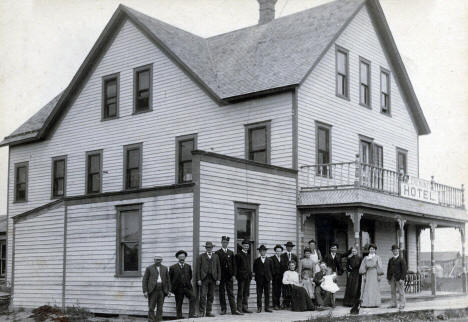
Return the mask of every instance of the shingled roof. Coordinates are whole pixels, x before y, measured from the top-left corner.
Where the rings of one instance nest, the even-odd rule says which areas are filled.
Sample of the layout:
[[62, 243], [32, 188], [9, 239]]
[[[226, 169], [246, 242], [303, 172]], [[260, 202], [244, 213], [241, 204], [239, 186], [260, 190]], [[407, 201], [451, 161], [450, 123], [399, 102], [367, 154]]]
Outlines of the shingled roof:
[[126, 18], [130, 20], [193, 79], [199, 83], [214, 100], [220, 104], [224, 104], [257, 95], [298, 87], [355, 15], [366, 3], [387, 46], [396, 75], [401, 83], [419, 134], [426, 134], [430, 131], [418, 102], [380, 6], [377, 0], [338, 0], [326, 4], [276, 19], [266, 24], [252, 26], [208, 38], [203, 38], [141, 13], [125, 6], [120, 5], [102, 33], [88, 56], [67, 88], [9, 136], [1, 142], [0, 146], [18, 144], [44, 138], [48, 130], [63, 112], [97, 59], [102, 53], [120, 23]]

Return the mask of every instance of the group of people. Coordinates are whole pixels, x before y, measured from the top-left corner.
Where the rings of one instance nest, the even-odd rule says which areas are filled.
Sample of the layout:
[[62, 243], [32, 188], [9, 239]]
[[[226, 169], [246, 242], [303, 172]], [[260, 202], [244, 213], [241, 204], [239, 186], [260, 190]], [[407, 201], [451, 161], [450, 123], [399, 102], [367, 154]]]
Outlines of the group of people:
[[[300, 260], [292, 251], [295, 245], [290, 241], [285, 244], [286, 252], [281, 244], [274, 245], [274, 255], [266, 256], [268, 249], [265, 245], [260, 245], [257, 249], [260, 255], [252, 264], [250, 252], [251, 241], [243, 240], [236, 254], [228, 247], [230, 238], [224, 235], [221, 240], [221, 248], [214, 252], [213, 242], [206, 242], [205, 249], [196, 262], [196, 279], [199, 290], [199, 312], [201, 316], [214, 317], [212, 310], [215, 289], [218, 285], [221, 315], [227, 314], [226, 294], [231, 314], [238, 315], [253, 313], [248, 307], [251, 279], [255, 277], [257, 298], [257, 312], [285, 309], [296, 311], [306, 311], [335, 306], [335, 295], [339, 288], [336, 282], [337, 275], [343, 275], [342, 258], [337, 252], [338, 244], [332, 243], [328, 252], [323, 258], [314, 240], [309, 241], [309, 246], [304, 249], [304, 255]], [[182, 318], [182, 304], [185, 296], [189, 300], [189, 318], [198, 317], [195, 312], [196, 297], [192, 285], [192, 267], [185, 262], [188, 253], [180, 249], [175, 255], [178, 261], [168, 269], [162, 263], [162, 257], [155, 256], [153, 265], [147, 267], [143, 279], [143, 294], [148, 300], [149, 310], [148, 317], [149, 321], [161, 321], [165, 296], [175, 295], [177, 318]], [[358, 248], [352, 247], [346, 254], [346, 269], [348, 273], [344, 301], [345, 306], [379, 307], [381, 303], [379, 282], [384, 273], [381, 259], [376, 253], [377, 246], [371, 244], [368, 248], [368, 254], [363, 258], [359, 255]], [[398, 246], [392, 245], [393, 255], [388, 264], [387, 278], [392, 290], [392, 307], [397, 307], [397, 292], [399, 295], [399, 307], [403, 309], [405, 304], [404, 283], [406, 272], [406, 261], [400, 256]], [[237, 281], [237, 299], [234, 295], [234, 276]], [[272, 305], [270, 307], [270, 287], [272, 287]]]

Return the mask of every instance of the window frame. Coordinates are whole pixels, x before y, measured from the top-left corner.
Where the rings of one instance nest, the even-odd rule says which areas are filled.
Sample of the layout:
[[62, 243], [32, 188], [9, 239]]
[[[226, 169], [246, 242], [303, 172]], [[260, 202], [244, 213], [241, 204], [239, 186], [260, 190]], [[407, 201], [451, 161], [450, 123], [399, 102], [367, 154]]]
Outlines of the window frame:
[[[86, 152], [86, 156], [85, 165], [86, 169], [85, 186], [85, 195], [87, 195], [98, 194], [102, 192], [103, 180], [103, 175], [102, 177], [103, 171], [103, 151], [104, 150], [100, 149], [99, 150], [95, 150]], [[99, 155], [100, 159], [100, 169], [99, 173], [100, 179], [100, 184], [99, 191], [97, 192], [89, 192], [88, 188], [89, 180], [89, 157], [93, 155]]]
[[[139, 189], [142, 187], [143, 163], [143, 143], [137, 143], [133, 144], [123, 145], [123, 190], [126, 191]], [[139, 150], [139, 180], [138, 187], [127, 187], [127, 170], [128, 172], [127, 165], [127, 154], [129, 150], [131, 150], [135, 149], [138, 148]]]
[[[137, 114], [149, 112], [153, 110], [152, 104], [153, 102], [153, 63], [134, 68], [133, 73], [133, 115]], [[150, 71], [149, 72], [149, 87], [148, 108], [144, 110], [137, 110], [137, 101], [138, 81], [137, 76], [139, 72], [145, 71], [146, 70]]]
[[399, 163], [399, 155], [401, 154], [405, 156], [405, 164], [404, 175], [408, 175], [408, 150], [398, 147], [396, 147], [396, 171], [398, 175], [400, 174]]
[[[320, 129], [324, 129], [328, 131], [328, 135], [329, 161], [328, 163], [332, 163], [332, 125], [318, 121], [315, 121], [315, 154], [316, 154], [315, 158], [317, 166], [319, 165], [319, 131]], [[324, 176], [324, 173], [320, 174], [319, 168], [317, 167], [317, 170], [316, 175], [323, 176], [330, 178], [332, 177], [332, 174], [328, 172]], [[332, 169], [327, 169], [330, 170]]]
[[[342, 47], [338, 45], [335, 45], [335, 92], [336, 96], [345, 99], [349, 101], [350, 99], [350, 91], [349, 86], [350, 82], [349, 80], [350, 76], [349, 69], [349, 50]], [[343, 94], [339, 93], [338, 88], [338, 78], [339, 74], [338, 69], [338, 53], [342, 53], [345, 54], [346, 60], [346, 70], [345, 81], [345, 85], [346, 87], [344, 91], [345, 93]]]
[[[193, 140], [193, 144], [194, 148], [193, 150], [197, 150], [198, 146], [198, 135], [197, 133], [191, 133], [193, 134], [182, 135], [175, 138], [175, 184], [190, 182], [192, 181], [183, 181], [183, 178], [180, 178], [180, 160], [179, 162], [180, 154], [180, 143], [186, 141]], [[192, 178], [193, 176], [193, 166], [192, 168]], [[192, 160], [192, 166], [193, 164], [193, 158]]]
[[[363, 135], [359, 134], [359, 159], [360, 163], [363, 164], [373, 166], [373, 151], [374, 139], [370, 137]], [[363, 156], [362, 149], [362, 142], [368, 143], [369, 145], [369, 158], [368, 163], [364, 163], [362, 157]]]
[[[61, 156], [57, 156], [52, 158], [51, 163], [51, 199], [56, 199], [65, 197], [66, 195], [67, 171], [67, 155], [63, 155]], [[56, 195], [55, 192], [55, 162], [57, 161], [61, 161], [63, 160], [64, 161], [64, 165], [63, 188], [63, 195]]]
[[256, 203], [242, 202], [238, 201], [234, 201], [234, 232], [233, 237], [234, 235], [234, 253], [237, 254], [238, 250], [238, 244], [240, 240], [238, 240], [237, 231], [238, 226], [237, 223], [237, 217], [239, 213], [239, 209], [255, 210], [255, 218], [253, 219], [251, 224], [253, 225], [252, 230], [253, 230], [254, 238], [251, 242], [250, 246], [251, 264], [251, 268], [253, 268], [253, 264], [254, 260], [258, 257], [257, 251], [257, 247], [259, 244], [258, 240], [259, 232], [259, 216], [260, 204]]
[[[115, 277], [141, 277], [142, 249], [142, 213], [143, 203], [135, 203], [137, 204], [120, 205], [116, 205], [116, 252], [115, 273]], [[138, 271], [123, 272], [123, 258], [121, 250], [121, 218], [121, 213], [127, 211], [138, 211], [139, 221], [138, 251]]]
[[[372, 75], [371, 70], [371, 61], [368, 60], [362, 57], [359, 57], [359, 104], [364, 107], [371, 109], [372, 109], [372, 98], [371, 91], [372, 86], [371, 75]], [[367, 88], [368, 86], [368, 104], [363, 103], [363, 97], [361, 91], [361, 87], [363, 84], [361, 78], [362, 64], [366, 64], [368, 67], [367, 75], [368, 83]]]
[[[102, 96], [101, 105], [101, 121], [105, 121], [119, 118], [120, 96], [120, 73], [116, 73], [108, 75], [102, 77], [102, 91], [101, 98]], [[106, 116], [106, 107], [107, 109], [106, 102], [107, 97], [106, 84], [107, 82], [112, 80], [115, 79], [116, 81], [116, 115], [114, 116]]]
[[[14, 203], [21, 203], [28, 202], [28, 196], [29, 188], [28, 190], [29, 182], [29, 161], [25, 161], [23, 162], [19, 162], [14, 164]], [[25, 198], [23, 199], [18, 199], [18, 194], [17, 187], [18, 183], [17, 174], [18, 168], [22, 168], [20, 167], [25, 167]]]
[[266, 142], [266, 163], [261, 164], [271, 164], [271, 120], [267, 120], [263, 121], [253, 123], [245, 124], [244, 123], [245, 145], [245, 159], [250, 161], [257, 162], [250, 159], [250, 148], [251, 142], [250, 135], [251, 131], [256, 129], [265, 128]]
[[[7, 241], [6, 239], [2, 239], [1, 241], [0, 239], [0, 276], [1, 278], [5, 278], [6, 277], [7, 263]], [[5, 246], [5, 252], [3, 252], [3, 246]], [[6, 264], [4, 265], [3, 266], [3, 261]]]
[[[391, 71], [383, 67], [380, 67], [380, 93], [379, 97], [380, 101], [380, 110], [382, 114], [389, 116], [391, 116]], [[388, 100], [388, 106], [386, 112], [384, 109], [382, 102], [382, 95], [384, 95], [382, 84], [382, 74], [384, 74], [387, 76], [387, 80]]]

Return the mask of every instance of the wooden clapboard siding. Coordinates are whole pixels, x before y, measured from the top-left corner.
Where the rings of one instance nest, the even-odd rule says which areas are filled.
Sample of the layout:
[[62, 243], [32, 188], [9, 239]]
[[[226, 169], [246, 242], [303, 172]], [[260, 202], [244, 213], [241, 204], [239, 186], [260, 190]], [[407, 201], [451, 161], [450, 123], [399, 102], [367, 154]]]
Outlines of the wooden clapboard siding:
[[[295, 178], [288, 176], [277, 175], [232, 167], [225, 165], [217, 164], [201, 160], [200, 165], [200, 250], [204, 250], [203, 246], [206, 241], [213, 241], [218, 247], [222, 235], [234, 237], [234, 201], [259, 204], [258, 221], [258, 238], [255, 245], [264, 244], [269, 248], [268, 254], [272, 255], [274, 245], [278, 243], [283, 244], [290, 240], [296, 243], [296, 185]], [[255, 280], [251, 282], [251, 295], [248, 303], [251, 308], [256, 306]], [[219, 301], [216, 295], [214, 303], [214, 310], [219, 311]], [[230, 245], [235, 250], [234, 238]]]
[[[51, 158], [58, 155], [67, 155], [67, 196], [82, 195], [85, 191], [85, 152], [103, 148], [103, 167], [105, 171], [102, 182], [102, 192], [122, 190], [123, 145], [143, 142], [143, 187], [175, 183], [175, 137], [198, 132], [198, 148], [243, 158], [245, 152], [244, 124], [267, 120], [271, 120], [271, 164], [292, 168], [292, 98], [291, 93], [280, 94], [220, 107], [131, 23], [127, 21], [123, 25], [112, 44], [102, 58], [53, 134], [45, 141], [10, 148], [9, 218], [50, 201], [51, 171]], [[153, 63], [153, 112], [132, 115], [133, 101], [133, 68]], [[118, 72], [120, 76], [119, 119], [101, 122], [101, 77]], [[28, 203], [13, 203], [14, 163], [29, 161], [29, 176]], [[7, 259], [11, 262], [11, 246]], [[11, 223], [9, 230], [11, 236]]]
[[417, 241], [416, 226], [411, 224], [408, 225], [404, 227], [407, 229], [407, 242], [406, 249], [408, 253], [408, 270], [415, 272], [417, 271]]
[[389, 291], [390, 287], [386, 279], [386, 275], [388, 263], [389, 260], [393, 255], [391, 251], [391, 246], [397, 242], [397, 234], [395, 224], [383, 221], [375, 220], [375, 238], [377, 249], [376, 253], [381, 259], [383, 264], [383, 268], [385, 275], [381, 279], [380, 283], [381, 291]]
[[[298, 133], [299, 166], [316, 164], [316, 139], [314, 122], [319, 121], [332, 125], [332, 153], [332, 162], [353, 161], [359, 151], [358, 138], [359, 134], [374, 138], [374, 142], [383, 146], [384, 160], [384, 167], [391, 170], [396, 170], [396, 146], [408, 150], [408, 174], [418, 176], [418, 158], [417, 131], [413, 124], [406, 104], [400, 92], [393, 71], [391, 77], [391, 117], [384, 115], [380, 112], [380, 66], [392, 71], [371, 21], [366, 7], [364, 6], [334, 43], [349, 50], [349, 72], [350, 100], [340, 98], [335, 95], [335, 46], [331, 46], [318, 64], [299, 89], [298, 100]], [[359, 104], [359, 56], [371, 61], [371, 96], [372, 110]]]
[[44, 304], [57, 305], [62, 305], [63, 250], [64, 215], [64, 208], [63, 206], [26, 220], [16, 223], [15, 234], [15, 256], [14, 273], [15, 277], [13, 299], [13, 305], [19, 307], [26, 307], [33, 308]]

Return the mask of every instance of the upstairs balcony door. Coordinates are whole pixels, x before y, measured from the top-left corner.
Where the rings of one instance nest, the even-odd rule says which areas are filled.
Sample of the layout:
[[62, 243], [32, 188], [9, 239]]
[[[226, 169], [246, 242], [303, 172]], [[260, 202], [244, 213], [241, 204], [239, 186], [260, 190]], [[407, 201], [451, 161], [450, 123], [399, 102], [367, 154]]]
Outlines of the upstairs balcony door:
[[368, 140], [360, 140], [360, 151], [361, 173], [362, 181], [363, 185], [371, 188], [380, 190], [383, 189], [384, 182], [383, 177], [384, 177], [383, 162], [383, 147]]

